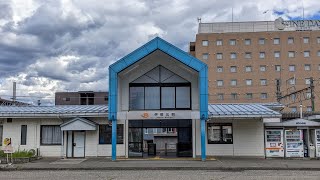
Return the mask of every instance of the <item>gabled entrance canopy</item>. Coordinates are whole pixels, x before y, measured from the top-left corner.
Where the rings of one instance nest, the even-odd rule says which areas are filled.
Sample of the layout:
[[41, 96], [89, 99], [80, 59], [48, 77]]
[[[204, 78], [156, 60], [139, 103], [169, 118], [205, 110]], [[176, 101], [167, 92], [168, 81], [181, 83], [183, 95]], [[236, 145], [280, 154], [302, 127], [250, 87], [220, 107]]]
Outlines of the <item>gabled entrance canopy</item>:
[[60, 125], [62, 131], [75, 131], [88, 130], [92, 131], [97, 129], [97, 124], [94, 122], [84, 118], [77, 117]]

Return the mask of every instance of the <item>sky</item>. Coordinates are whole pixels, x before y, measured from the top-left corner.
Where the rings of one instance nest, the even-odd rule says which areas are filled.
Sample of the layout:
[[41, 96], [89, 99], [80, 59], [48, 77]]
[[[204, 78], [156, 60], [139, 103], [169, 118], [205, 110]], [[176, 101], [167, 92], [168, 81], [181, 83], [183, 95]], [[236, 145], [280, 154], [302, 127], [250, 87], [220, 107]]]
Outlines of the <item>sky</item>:
[[12, 96], [12, 83], [17, 81], [17, 100], [33, 104], [40, 100], [43, 105], [54, 105], [54, 93], [58, 91], [108, 91], [108, 66], [157, 36], [188, 52], [188, 43], [194, 41], [197, 33], [198, 23], [197, 18], [200, 17], [202, 22], [223, 22], [232, 20], [232, 8], [234, 21], [251, 21], [268, 20], [272, 21], [278, 17], [285, 19], [303, 19], [303, 14], [305, 19], [320, 19], [320, 0], [195, 0], [142, 0], [136, 1], [123, 0], [0, 0], [0, 97], [9, 100]]

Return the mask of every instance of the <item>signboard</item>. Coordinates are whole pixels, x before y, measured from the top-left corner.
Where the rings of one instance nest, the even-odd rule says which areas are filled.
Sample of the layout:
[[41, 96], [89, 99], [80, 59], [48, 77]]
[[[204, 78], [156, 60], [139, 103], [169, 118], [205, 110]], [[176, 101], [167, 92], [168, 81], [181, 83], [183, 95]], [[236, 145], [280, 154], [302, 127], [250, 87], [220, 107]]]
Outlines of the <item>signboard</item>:
[[194, 116], [192, 115], [198, 115], [195, 117], [199, 118], [199, 113], [188, 111], [141, 111], [130, 111], [128, 112], [127, 112], [126, 116], [124, 116], [125, 118], [130, 120], [133, 119], [196, 119], [192, 117]]
[[11, 138], [4, 138], [3, 142], [3, 146], [2, 149], [4, 152], [5, 153], [13, 153], [13, 149], [12, 145]]
[[320, 20], [294, 20], [286, 21], [281, 18], [281, 17], [276, 19], [274, 25], [275, 23], [275, 28], [279, 30], [283, 30], [287, 28], [303, 31], [310, 30], [319, 30], [320, 28]]

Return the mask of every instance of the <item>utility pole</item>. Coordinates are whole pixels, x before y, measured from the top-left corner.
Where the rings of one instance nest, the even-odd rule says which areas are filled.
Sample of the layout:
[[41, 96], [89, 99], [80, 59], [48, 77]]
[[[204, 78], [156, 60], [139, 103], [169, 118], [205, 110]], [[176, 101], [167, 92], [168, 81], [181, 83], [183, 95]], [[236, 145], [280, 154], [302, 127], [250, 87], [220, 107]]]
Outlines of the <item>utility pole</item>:
[[310, 80], [310, 85], [311, 99], [312, 112], [316, 111], [315, 110], [315, 106], [314, 99], [315, 99], [314, 92], [314, 84], [313, 77], [311, 77]]

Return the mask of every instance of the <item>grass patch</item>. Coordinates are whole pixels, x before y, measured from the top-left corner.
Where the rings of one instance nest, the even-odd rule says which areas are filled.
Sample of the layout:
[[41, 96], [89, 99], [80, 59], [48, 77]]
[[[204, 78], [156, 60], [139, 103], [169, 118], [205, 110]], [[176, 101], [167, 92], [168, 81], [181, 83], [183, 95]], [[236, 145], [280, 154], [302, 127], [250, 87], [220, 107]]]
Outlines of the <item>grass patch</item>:
[[[29, 150], [21, 150], [15, 151], [12, 155], [13, 158], [27, 158], [34, 157], [35, 155], [34, 151], [32, 148], [31, 150], [27, 151]], [[0, 157], [7, 157], [7, 153], [6, 155], [1, 149], [0, 153]]]

